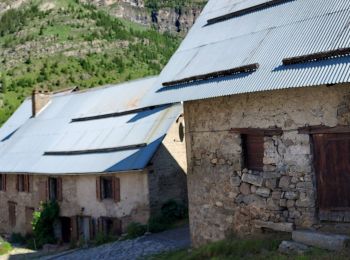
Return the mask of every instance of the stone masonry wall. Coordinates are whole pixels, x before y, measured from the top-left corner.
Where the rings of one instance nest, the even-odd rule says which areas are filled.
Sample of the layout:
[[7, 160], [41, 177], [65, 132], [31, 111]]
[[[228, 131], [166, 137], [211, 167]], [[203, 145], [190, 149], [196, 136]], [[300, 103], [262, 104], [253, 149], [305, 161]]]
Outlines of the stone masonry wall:
[[[96, 175], [74, 176], [62, 176], [62, 184], [63, 200], [60, 204], [60, 216], [71, 217], [80, 215], [89, 216], [96, 219], [100, 217], [108, 217], [121, 218], [124, 230], [128, 224], [133, 221], [143, 223], [147, 223], [150, 213], [148, 183], [148, 171], [138, 172], [122, 173], [117, 175], [120, 180], [121, 194], [121, 200], [118, 204], [112, 200], [106, 200], [98, 201], [96, 195]], [[30, 192], [17, 192], [16, 187], [16, 175], [7, 175], [7, 188], [6, 192], [0, 191], [0, 234], [20, 233], [24, 234], [28, 232], [25, 213], [26, 207], [37, 209], [39, 207], [43, 192], [40, 188], [39, 183], [47, 180], [48, 176], [32, 176]], [[12, 202], [16, 203], [16, 225], [12, 228], [9, 223], [9, 215], [8, 202]]]
[[[184, 106], [185, 111], [188, 165], [188, 185], [191, 234], [193, 245], [197, 246], [208, 242], [222, 239], [233, 233], [240, 235], [250, 234], [259, 231], [261, 227], [287, 231], [292, 229], [294, 225], [298, 228], [307, 228], [317, 223], [315, 179], [311, 141], [309, 135], [297, 133], [299, 127], [318, 125], [334, 126], [339, 125], [349, 125], [350, 88], [347, 84], [328, 87], [306, 88], [283, 90], [216, 98], [205, 100], [186, 102]], [[229, 130], [233, 128], [268, 128], [279, 127], [283, 130], [282, 136], [264, 137], [264, 171], [256, 172], [243, 168], [241, 136]]]
[[150, 202], [152, 211], [156, 213], [164, 203], [171, 199], [173, 199], [186, 205], [188, 200], [187, 189], [187, 164], [185, 140], [180, 141], [179, 132], [179, 128], [180, 124], [184, 125], [184, 118], [180, 117], [172, 126], [152, 159], [152, 164], [149, 168], [150, 172], [149, 177], [149, 186]]

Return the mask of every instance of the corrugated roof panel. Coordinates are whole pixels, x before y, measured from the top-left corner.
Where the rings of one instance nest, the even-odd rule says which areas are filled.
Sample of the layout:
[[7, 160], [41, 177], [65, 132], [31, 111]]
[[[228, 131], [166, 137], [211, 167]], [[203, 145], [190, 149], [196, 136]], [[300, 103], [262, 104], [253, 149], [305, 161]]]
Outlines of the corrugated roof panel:
[[[282, 65], [282, 59], [343, 48], [350, 47], [350, 0], [300, 0], [292, 1], [218, 23], [206, 26], [207, 19], [219, 10], [221, 12], [229, 12], [236, 6], [238, 1], [229, 2], [211, 0], [177, 51], [162, 72], [154, 86], [155, 97], [151, 92], [143, 101], [142, 106], [200, 99], [251, 92], [349, 82], [349, 70], [350, 56], [343, 57], [287, 66]], [[180, 78], [200, 75], [204, 72], [210, 73], [230, 66], [234, 67], [257, 62], [260, 66], [256, 72], [242, 76], [231, 76], [176, 86], [163, 88], [162, 83], [176, 80]]]
[[15, 112], [11, 118], [0, 128], [0, 148], [1, 146], [3, 141], [4, 141], [12, 134], [20, 128], [32, 115], [32, 103], [30, 99], [26, 99], [22, 104]]
[[[89, 115], [113, 112], [127, 109], [131, 103], [131, 107], [137, 107], [145, 94], [152, 85], [156, 79], [152, 78], [129, 83], [118, 86], [97, 89], [80, 93], [61, 94], [53, 96], [49, 105], [36, 118], [30, 118], [31, 112], [31, 102], [26, 101], [8, 122], [6, 128], [1, 129], [1, 133], [6, 136], [11, 133], [12, 129], [19, 129], [9, 138], [0, 144], [0, 172], [12, 173], [72, 174], [82, 174], [143, 169], [148, 163], [170, 127], [181, 113], [182, 109], [181, 104], [167, 105], [150, 110], [132, 113], [127, 115], [79, 122], [70, 122], [76, 117], [77, 113]], [[105, 153], [45, 156], [44, 152], [69, 152], [104, 149], [134, 145], [140, 143], [146, 143], [148, 146], [130, 150], [116, 151]], [[139, 101], [135, 102], [135, 93], [138, 93]], [[108, 104], [100, 108], [99, 104], [104, 104], [104, 98]], [[117, 105], [112, 105], [113, 101]]]

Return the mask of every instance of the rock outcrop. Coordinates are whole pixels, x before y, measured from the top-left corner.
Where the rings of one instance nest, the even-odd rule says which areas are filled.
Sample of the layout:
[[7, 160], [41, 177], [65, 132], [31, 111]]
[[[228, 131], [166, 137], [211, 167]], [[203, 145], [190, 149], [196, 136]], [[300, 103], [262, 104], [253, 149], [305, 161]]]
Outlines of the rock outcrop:
[[175, 32], [185, 35], [192, 26], [202, 10], [200, 7], [185, 7], [178, 10], [175, 8], [165, 8], [158, 10], [151, 10], [145, 7], [143, 0], [81, 0], [81, 2], [94, 4], [94, 5], [107, 8], [109, 13], [119, 18], [123, 18], [143, 25], [154, 26], [161, 32]]

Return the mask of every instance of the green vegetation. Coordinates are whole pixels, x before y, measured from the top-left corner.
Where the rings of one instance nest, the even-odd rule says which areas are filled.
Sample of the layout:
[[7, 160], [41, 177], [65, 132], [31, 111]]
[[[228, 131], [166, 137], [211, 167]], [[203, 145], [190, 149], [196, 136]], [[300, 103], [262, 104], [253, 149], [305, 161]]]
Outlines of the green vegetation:
[[145, 234], [147, 230], [147, 226], [145, 225], [140, 224], [140, 223], [133, 222], [129, 224], [127, 228], [127, 239], [132, 239], [136, 238]]
[[46, 88], [53, 91], [72, 87], [89, 88], [112, 83], [117, 83], [142, 77], [159, 74], [180, 43], [180, 38], [167, 33], [161, 34], [155, 30], [133, 23], [112, 17], [108, 13], [93, 6], [81, 4], [78, 0], [67, 0], [51, 1], [55, 6], [49, 10], [43, 10], [42, 5], [46, 0], [33, 0], [19, 8], [7, 11], [0, 18], [0, 126], [4, 123], [25, 98], [30, 95], [33, 88]]
[[162, 206], [160, 214], [157, 215], [150, 218], [148, 225], [148, 227], [149, 231], [153, 233], [162, 232], [162, 231], [176, 227], [179, 222], [183, 222], [181, 221], [188, 218], [188, 210], [184, 205], [180, 204], [173, 200], [171, 200], [167, 202]]
[[272, 259], [281, 260], [294, 259], [301, 260], [324, 259], [348, 259], [349, 252], [334, 253], [318, 249], [314, 249], [304, 255], [293, 255], [289, 256], [283, 255], [278, 252], [278, 247], [282, 240], [289, 239], [288, 237], [270, 234], [263, 237], [257, 238], [243, 239], [233, 238], [209, 244], [193, 250], [183, 250], [157, 255], [149, 258], [152, 260], [191, 260], [214, 259], [228, 259], [232, 260], [237, 259], [250, 259], [254, 260], [259, 259]]
[[54, 224], [57, 220], [59, 216], [59, 206], [57, 202], [53, 201], [51, 202], [43, 203], [39, 211], [35, 211], [33, 215], [33, 221], [32, 223], [34, 235], [34, 249], [41, 248], [44, 244], [55, 244], [56, 240], [54, 232]]
[[94, 246], [97, 246], [116, 241], [119, 238], [114, 236], [113, 236], [109, 234], [105, 234], [102, 232], [98, 232], [95, 237], [94, 241], [92, 241]]
[[11, 244], [7, 242], [0, 237], [0, 256], [6, 254], [12, 250], [12, 248]]

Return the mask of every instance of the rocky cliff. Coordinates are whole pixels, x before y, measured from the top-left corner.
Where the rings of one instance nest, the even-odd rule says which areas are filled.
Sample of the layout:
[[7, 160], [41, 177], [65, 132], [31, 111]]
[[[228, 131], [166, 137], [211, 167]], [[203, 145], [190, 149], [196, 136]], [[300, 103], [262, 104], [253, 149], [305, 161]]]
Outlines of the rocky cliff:
[[87, 2], [105, 9], [111, 14], [117, 17], [122, 18], [148, 26], [154, 26], [162, 32], [168, 31], [182, 34], [186, 34], [193, 24], [203, 8], [197, 6], [193, 7], [173, 8], [162, 8], [158, 10], [153, 10], [146, 8], [143, 0], [81, 0], [81, 2], [87, 3]]

